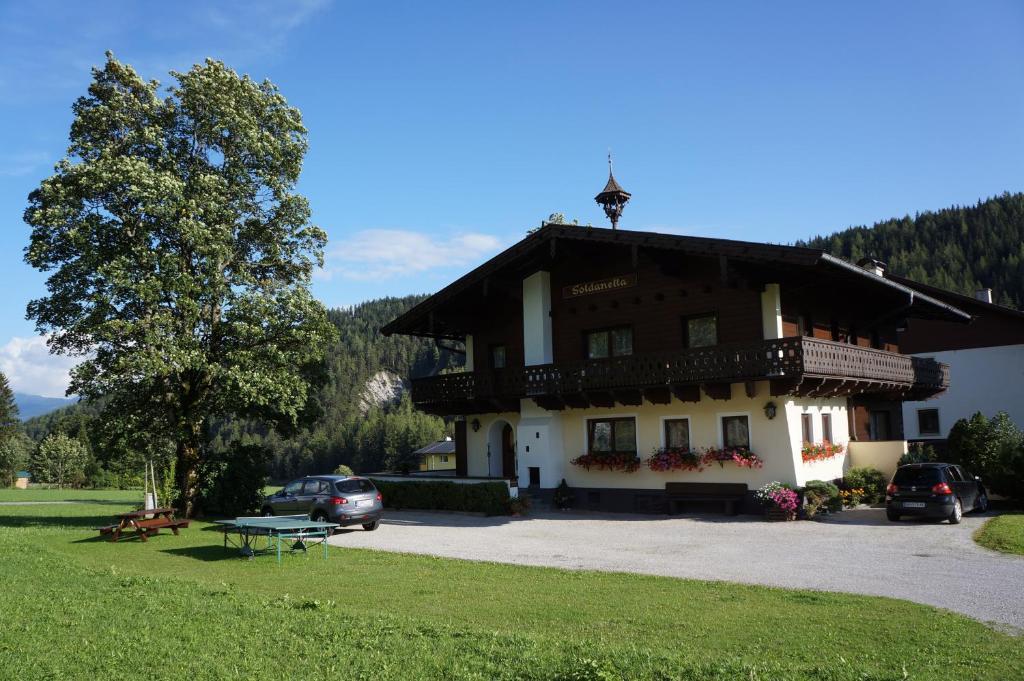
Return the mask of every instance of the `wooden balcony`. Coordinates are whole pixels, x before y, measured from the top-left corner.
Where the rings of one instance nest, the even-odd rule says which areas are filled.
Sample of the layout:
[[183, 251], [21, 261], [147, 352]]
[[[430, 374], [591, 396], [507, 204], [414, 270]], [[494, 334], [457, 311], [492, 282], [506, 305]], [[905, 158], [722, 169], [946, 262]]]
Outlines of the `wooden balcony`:
[[673, 396], [684, 401], [699, 401], [702, 392], [714, 399], [731, 399], [733, 384], [742, 383], [750, 393], [753, 381], [770, 381], [772, 395], [837, 396], [872, 393], [907, 399], [920, 399], [943, 392], [949, 385], [948, 366], [932, 360], [801, 336], [664, 353], [642, 354], [618, 358], [533, 366], [494, 371], [447, 374], [413, 380], [412, 399], [419, 408], [432, 413], [451, 414], [518, 410], [520, 398], [531, 398], [546, 409], [581, 408], [590, 406], [639, 405], [645, 400], [655, 404], [668, 404]]

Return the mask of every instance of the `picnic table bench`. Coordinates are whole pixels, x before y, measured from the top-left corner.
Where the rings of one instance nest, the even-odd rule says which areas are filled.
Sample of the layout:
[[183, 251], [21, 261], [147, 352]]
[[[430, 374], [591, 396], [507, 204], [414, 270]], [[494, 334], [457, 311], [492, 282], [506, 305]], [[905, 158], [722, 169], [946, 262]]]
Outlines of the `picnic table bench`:
[[704, 483], [682, 482], [667, 482], [666, 487], [666, 494], [668, 498], [669, 514], [676, 513], [681, 506], [689, 501], [712, 502], [721, 502], [726, 513], [730, 515], [736, 515], [737, 502], [742, 502], [749, 488], [743, 483]]
[[119, 522], [113, 524], [96, 528], [102, 535], [110, 535], [110, 541], [118, 541], [124, 535], [135, 535], [145, 542], [148, 537], [158, 533], [160, 529], [171, 529], [175, 535], [179, 535], [179, 529], [189, 527], [190, 520], [174, 518], [175, 508], [155, 508], [153, 509], [142, 509], [115, 515]]

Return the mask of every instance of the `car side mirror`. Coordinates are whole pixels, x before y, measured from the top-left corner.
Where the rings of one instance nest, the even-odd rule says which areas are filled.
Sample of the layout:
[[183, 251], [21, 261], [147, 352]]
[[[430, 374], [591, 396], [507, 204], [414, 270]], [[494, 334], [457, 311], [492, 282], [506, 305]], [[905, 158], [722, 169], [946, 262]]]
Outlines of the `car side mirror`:
[[981, 481], [981, 477], [979, 476], [974, 476], [974, 478], [975, 480], [980, 482]]

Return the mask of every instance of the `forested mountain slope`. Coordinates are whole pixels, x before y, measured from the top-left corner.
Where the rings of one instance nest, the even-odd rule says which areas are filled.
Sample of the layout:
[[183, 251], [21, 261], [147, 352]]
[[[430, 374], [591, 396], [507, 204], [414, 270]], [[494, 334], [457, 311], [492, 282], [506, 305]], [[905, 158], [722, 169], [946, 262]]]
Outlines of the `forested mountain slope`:
[[[392, 372], [407, 381], [411, 376], [428, 375], [462, 362], [464, 358], [439, 349], [431, 340], [401, 336], [383, 337], [379, 328], [422, 300], [426, 296], [408, 296], [368, 301], [350, 308], [329, 310], [329, 318], [339, 330], [339, 341], [327, 353], [327, 379], [319, 394], [321, 416], [313, 427], [287, 439], [257, 424], [246, 422], [220, 422], [214, 425], [214, 448], [220, 448], [234, 440], [268, 445], [274, 454], [273, 473], [280, 478], [300, 474], [329, 471], [342, 462], [362, 472], [377, 470], [387, 465], [389, 459], [440, 438], [445, 434], [445, 424], [441, 419], [423, 414], [413, 409], [407, 395], [397, 404], [360, 409], [360, 398], [370, 378], [382, 370]], [[25, 422], [25, 431], [37, 441], [53, 430], [61, 430], [87, 441], [96, 458], [112, 469], [141, 468], [141, 464], [109, 461], [109, 457], [119, 455], [105, 451], [91, 423], [99, 410], [83, 404], [65, 408]]]
[[981, 288], [993, 288], [995, 302], [1020, 309], [1024, 301], [1024, 193], [1007, 193], [968, 206], [958, 206], [879, 222], [872, 226], [853, 227], [828, 236], [819, 236], [799, 244], [822, 249], [855, 262], [867, 255], [887, 262], [890, 271], [926, 284], [969, 295]]

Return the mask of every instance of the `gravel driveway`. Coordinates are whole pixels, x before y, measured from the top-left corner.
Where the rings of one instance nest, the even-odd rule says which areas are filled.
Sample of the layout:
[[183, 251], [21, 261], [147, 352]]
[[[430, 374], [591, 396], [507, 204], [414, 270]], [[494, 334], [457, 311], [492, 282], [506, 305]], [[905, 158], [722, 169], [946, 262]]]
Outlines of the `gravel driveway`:
[[1024, 558], [999, 554], [977, 546], [970, 537], [987, 516], [967, 515], [959, 527], [919, 520], [888, 523], [883, 510], [863, 508], [844, 512], [823, 522], [770, 523], [755, 517], [683, 517], [535, 512], [524, 518], [489, 518], [455, 514], [405, 511], [387, 513], [381, 527], [375, 532], [356, 531], [339, 534], [330, 540], [332, 545], [426, 554], [455, 558], [566, 568], [632, 572], [685, 578], [714, 579], [764, 585], [888, 596], [945, 608], [985, 621], [1024, 630]]

